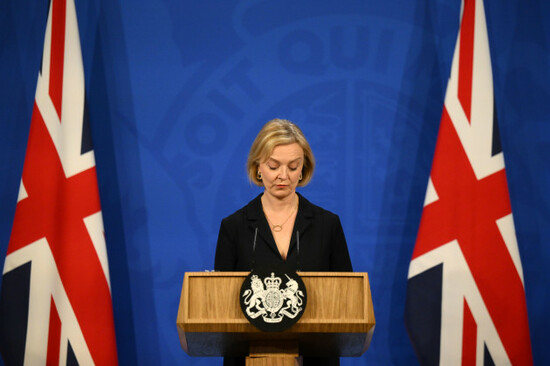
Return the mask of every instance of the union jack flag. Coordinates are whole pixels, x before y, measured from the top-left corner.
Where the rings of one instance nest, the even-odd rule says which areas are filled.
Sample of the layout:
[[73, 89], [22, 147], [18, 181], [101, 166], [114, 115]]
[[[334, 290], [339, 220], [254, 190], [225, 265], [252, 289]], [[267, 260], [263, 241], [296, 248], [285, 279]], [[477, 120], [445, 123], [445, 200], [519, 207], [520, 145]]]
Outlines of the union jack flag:
[[42, 64], [38, 79], [25, 160], [12, 231], [3, 270], [0, 304], [0, 350], [6, 365], [117, 365], [117, 357], [107, 255], [96, 173], [95, 163], [86, 111], [83, 68], [76, 12], [73, 0], [51, 0], [45, 36]]
[[462, 5], [461, 25], [455, 49], [435, 153], [418, 234], [409, 269], [405, 318], [408, 332], [421, 365], [532, 365], [532, 359], [522, 267], [516, 238], [501, 146], [494, 100], [491, 63], [483, 0], [465, 0]]

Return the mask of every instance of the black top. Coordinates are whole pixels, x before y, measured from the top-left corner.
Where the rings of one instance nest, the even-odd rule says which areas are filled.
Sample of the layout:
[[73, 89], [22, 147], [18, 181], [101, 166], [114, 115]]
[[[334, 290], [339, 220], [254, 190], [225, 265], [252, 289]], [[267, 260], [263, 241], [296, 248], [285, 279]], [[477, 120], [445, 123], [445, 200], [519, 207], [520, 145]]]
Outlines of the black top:
[[[343, 230], [338, 216], [311, 203], [299, 194], [299, 204], [286, 261], [280, 255], [267, 221], [263, 212], [260, 195], [255, 198], [244, 207], [222, 220], [217, 245], [214, 269], [222, 271], [250, 271], [254, 265], [258, 266], [271, 265], [286, 265], [288, 270], [313, 271], [333, 271], [352, 272], [352, 266]], [[256, 227], [257, 231], [255, 250], [254, 242]]]
[[[286, 261], [280, 255], [267, 221], [263, 212], [260, 194], [245, 206], [221, 221], [216, 251], [214, 269], [221, 271], [249, 271], [259, 266], [272, 265], [282, 265], [291, 271], [329, 271], [352, 272], [352, 266], [343, 230], [338, 216], [326, 210], [311, 203], [299, 194], [299, 204]], [[302, 365], [339, 365], [339, 357], [319, 358], [315, 357], [304, 357]], [[244, 365], [244, 358], [231, 358], [225, 357], [223, 365]], [[253, 244], [256, 235], [256, 245]]]

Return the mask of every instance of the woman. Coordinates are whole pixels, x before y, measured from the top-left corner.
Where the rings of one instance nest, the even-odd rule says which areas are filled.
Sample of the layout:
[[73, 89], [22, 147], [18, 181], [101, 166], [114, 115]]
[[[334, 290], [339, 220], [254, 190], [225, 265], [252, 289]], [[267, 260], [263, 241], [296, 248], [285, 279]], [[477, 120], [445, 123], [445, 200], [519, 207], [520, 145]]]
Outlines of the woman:
[[[283, 266], [292, 271], [353, 271], [343, 230], [338, 216], [311, 203], [296, 191], [297, 186], [305, 186], [312, 179], [315, 163], [311, 149], [301, 130], [289, 120], [274, 119], [268, 122], [260, 131], [252, 145], [247, 162], [248, 178], [257, 185], [264, 187], [264, 192], [233, 214], [222, 220], [217, 245], [215, 260], [215, 269], [222, 271], [246, 271], [271, 265]], [[338, 364], [338, 358], [306, 358], [303, 365]], [[226, 358], [224, 364], [244, 364], [244, 359], [235, 360]]]

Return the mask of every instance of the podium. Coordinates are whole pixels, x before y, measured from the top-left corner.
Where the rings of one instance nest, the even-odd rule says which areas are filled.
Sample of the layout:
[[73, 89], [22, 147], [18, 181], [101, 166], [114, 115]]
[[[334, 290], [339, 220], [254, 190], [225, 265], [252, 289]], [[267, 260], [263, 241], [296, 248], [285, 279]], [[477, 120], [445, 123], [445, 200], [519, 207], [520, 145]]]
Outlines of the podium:
[[177, 327], [182, 348], [191, 356], [247, 356], [246, 365], [294, 365], [295, 358], [299, 356], [359, 356], [365, 352], [370, 343], [375, 325], [370, 288], [367, 273], [343, 272], [299, 272], [307, 291], [307, 306], [300, 320], [288, 329], [281, 332], [262, 332], [249, 323], [242, 313], [239, 301], [241, 285], [249, 272], [189, 272], [185, 274], [177, 318]]

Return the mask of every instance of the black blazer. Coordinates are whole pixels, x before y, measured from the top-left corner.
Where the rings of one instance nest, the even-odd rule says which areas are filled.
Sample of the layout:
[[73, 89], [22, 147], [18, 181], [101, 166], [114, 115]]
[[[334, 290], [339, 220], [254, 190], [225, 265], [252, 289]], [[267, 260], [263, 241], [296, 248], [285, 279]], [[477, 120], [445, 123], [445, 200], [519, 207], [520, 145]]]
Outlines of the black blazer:
[[[267, 221], [263, 212], [260, 194], [244, 207], [222, 220], [218, 238], [214, 269], [222, 271], [250, 271], [254, 266], [277, 265], [286, 266], [288, 270], [313, 271], [352, 271], [352, 266], [343, 230], [338, 216], [311, 203], [299, 194], [299, 204], [290, 245], [286, 261], [283, 260], [278, 250]], [[255, 235], [256, 239], [255, 250], [254, 245]]]
[[[278, 250], [267, 221], [263, 212], [260, 194], [244, 207], [222, 220], [217, 243], [214, 269], [221, 271], [247, 271], [267, 265], [281, 265], [292, 271], [329, 271], [352, 272], [352, 266], [343, 230], [338, 216], [311, 203], [299, 194], [299, 205], [292, 236], [286, 261], [283, 260]], [[303, 357], [303, 366], [339, 366], [339, 357]], [[244, 357], [224, 357], [224, 366], [245, 365]], [[255, 250], [254, 245], [255, 235], [256, 239]]]

